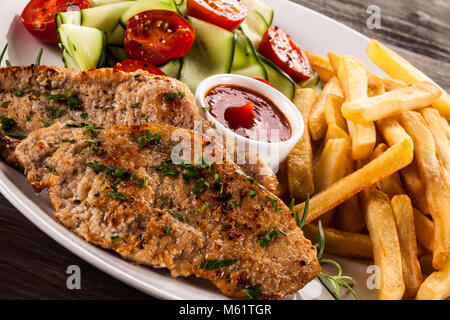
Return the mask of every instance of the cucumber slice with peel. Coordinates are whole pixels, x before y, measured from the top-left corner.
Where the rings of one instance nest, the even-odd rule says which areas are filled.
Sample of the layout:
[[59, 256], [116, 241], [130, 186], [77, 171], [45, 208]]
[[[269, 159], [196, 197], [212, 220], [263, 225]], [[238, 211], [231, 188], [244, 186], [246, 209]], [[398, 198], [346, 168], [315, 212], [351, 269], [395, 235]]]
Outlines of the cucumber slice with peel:
[[96, 28], [106, 32], [107, 35], [110, 36], [119, 23], [119, 20], [123, 13], [132, 6], [134, 2], [130, 1], [114, 3], [98, 7], [95, 7], [81, 10], [81, 25], [84, 26]]
[[273, 9], [262, 3], [256, 0], [241, 0], [243, 4], [247, 7], [248, 11], [248, 17], [244, 20], [240, 26], [241, 29], [251, 41], [256, 49], [258, 47], [262, 37], [268, 28], [272, 24], [273, 16]]
[[81, 23], [81, 15], [80, 11], [68, 11], [66, 12], [60, 12], [55, 15], [55, 22], [56, 28], [63, 24], [69, 24], [80, 25]]
[[270, 61], [261, 55], [258, 55], [266, 69], [268, 74], [268, 81], [278, 90], [288, 97], [288, 98], [292, 100], [295, 94], [296, 87], [294, 82], [285, 72], [280, 69]]
[[120, 23], [125, 29], [128, 24], [128, 20], [134, 16], [142, 12], [150, 10], [166, 10], [178, 12], [178, 9], [176, 5], [174, 0], [140, 0], [135, 2], [134, 2], [132, 6], [125, 11], [120, 18]]
[[163, 65], [158, 67], [161, 71], [162, 71], [168, 76], [174, 78], [178, 78], [181, 67], [181, 60], [179, 59], [172, 59]]
[[108, 51], [115, 57], [118, 62], [124, 61], [129, 59], [124, 48], [120, 46], [115, 46], [111, 45], [107, 47]]
[[122, 2], [127, 1], [136, 1], [134, 0], [90, 0], [89, 2], [89, 6], [90, 8], [102, 6], [114, 3]]
[[105, 55], [105, 43], [106, 37], [103, 31], [93, 28], [67, 24], [63, 24], [58, 29], [58, 35], [62, 46], [73, 60], [80, 70], [86, 70], [100, 66], [104, 63]]
[[245, 34], [238, 30], [235, 31], [236, 35], [236, 42], [234, 54], [233, 64], [231, 72], [232, 73], [260, 79], [268, 80], [267, 72], [264, 66], [258, 56], [254, 47], [251, 42]]
[[124, 46], [125, 30], [120, 23], [117, 26], [108, 38], [107, 40], [107, 44], [110, 45]]
[[187, 18], [195, 30], [196, 35], [194, 43], [191, 49], [182, 59], [182, 65], [179, 79], [187, 85], [194, 94], [199, 83], [204, 79], [215, 74], [229, 73], [231, 70], [234, 56], [235, 38], [235, 34], [219, 27], [192, 17]]
[[77, 71], [81, 71], [80, 70], [78, 66], [72, 58], [65, 49], [64, 51], [63, 49], [62, 59], [64, 63], [65, 67], [65, 68], [69, 69], [73, 69]]

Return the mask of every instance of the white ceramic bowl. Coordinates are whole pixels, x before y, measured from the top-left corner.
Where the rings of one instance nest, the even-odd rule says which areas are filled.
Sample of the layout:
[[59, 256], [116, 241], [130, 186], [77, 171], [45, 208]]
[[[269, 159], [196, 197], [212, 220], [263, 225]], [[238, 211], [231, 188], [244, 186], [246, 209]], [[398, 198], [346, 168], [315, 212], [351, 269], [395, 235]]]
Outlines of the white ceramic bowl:
[[249, 89], [260, 94], [273, 102], [286, 117], [291, 127], [291, 137], [287, 140], [273, 143], [255, 140], [244, 137], [227, 128], [223, 125], [207, 111], [206, 112], [207, 119], [213, 122], [221, 135], [226, 136], [233, 136], [237, 141], [238, 145], [245, 146], [245, 150], [253, 151], [277, 173], [279, 164], [284, 160], [292, 149], [300, 139], [304, 130], [304, 122], [300, 113], [294, 104], [285, 96], [280, 92], [272, 87], [262, 82], [249, 77], [231, 74], [219, 74], [207, 78], [200, 83], [195, 94], [196, 104], [206, 110], [208, 109], [205, 103], [205, 97], [210, 90], [219, 85], [234, 85]]

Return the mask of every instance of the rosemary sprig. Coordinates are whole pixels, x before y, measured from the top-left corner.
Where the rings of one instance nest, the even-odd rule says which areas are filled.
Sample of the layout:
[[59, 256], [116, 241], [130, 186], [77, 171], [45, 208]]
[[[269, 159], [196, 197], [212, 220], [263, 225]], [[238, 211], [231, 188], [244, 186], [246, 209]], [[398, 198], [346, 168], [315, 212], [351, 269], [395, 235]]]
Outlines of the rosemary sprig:
[[43, 47], [42, 49], [41, 47], [36, 58], [35, 62], [35, 66], [39, 66], [40, 64], [41, 59], [43, 51]]
[[[338, 271], [337, 275], [333, 276], [326, 274], [322, 272], [319, 274], [318, 279], [325, 288], [335, 300], [340, 300], [339, 296], [340, 292], [340, 287], [348, 289], [356, 300], [360, 300], [352, 288], [355, 282], [350, 276], [342, 275], [342, 269], [340, 265], [335, 261], [330, 259], [322, 258], [324, 250], [325, 244], [325, 238], [323, 229], [321, 221], [319, 219], [318, 226], [319, 242], [314, 245], [317, 249], [317, 254], [318, 260], [320, 264], [331, 264], [335, 266]], [[305, 201], [305, 206], [302, 218], [300, 218], [298, 209], [295, 214], [297, 227], [298, 226], [301, 230], [304, 225], [306, 221], [308, 215], [309, 209], [309, 200], [310, 198], [308, 194]], [[294, 200], [292, 200], [289, 207], [292, 213], [294, 205]]]
[[0, 55], [0, 67], [2, 62], [2, 61], [6, 52], [8, 45], [8, 44], [7, 42], [3, 49]]

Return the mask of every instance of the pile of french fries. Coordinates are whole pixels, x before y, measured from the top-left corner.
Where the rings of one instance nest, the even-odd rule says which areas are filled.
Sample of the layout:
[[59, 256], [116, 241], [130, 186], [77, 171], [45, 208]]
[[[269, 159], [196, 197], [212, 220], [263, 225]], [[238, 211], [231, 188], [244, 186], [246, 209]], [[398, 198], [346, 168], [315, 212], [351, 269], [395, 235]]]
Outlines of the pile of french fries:
[[286, 199], [294, 198], [298, 204], [293, 209], [303, 213], [306, 196], [312, 194], [307, 222], [303, 229], [306, 236], [315, 241], [317, 237], [317, 221], [322, 220], [326, 241], [326, 251], [343, 256], [370, 259], [379, 267], [378, 299], [447, 299], [450, 294], [450, 95], [432, 83], [430, 79], [397, 54], [373, 39], [367, 46], [367, 57], [392, 78], [379, 77], [369, 72], [361, 61], [353, 57], [330, 53], [325, 57], [308, 52], [308, 58], [325, 86], [318, 97], [313, 90], [298, 88], [294, 101], [305, 121], [305, 134], [282, 165], [279, 175], [281, 183], [280, 191]]

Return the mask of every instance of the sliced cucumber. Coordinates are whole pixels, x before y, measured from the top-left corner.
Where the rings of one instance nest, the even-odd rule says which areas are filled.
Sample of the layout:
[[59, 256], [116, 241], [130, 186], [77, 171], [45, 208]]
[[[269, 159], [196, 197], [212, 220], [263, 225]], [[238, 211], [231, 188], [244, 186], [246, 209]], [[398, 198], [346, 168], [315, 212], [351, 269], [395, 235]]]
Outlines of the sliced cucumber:
[[291, 78], [283, 71], [280, 69], [270, 61], [264, 57], [260, 55], [258, 55], [266, 69], [268, 74], [268, 81], [273, 84], [276, 88], [290, 99], [292, 100], [295, 94], [295, 84]]
[[125, 61], [123, 60], [128, 60], [129, 58], [126, 53], [125, 49], [123, 48], [124, 47], [111, 45], [107, 47], [108, 51], [115, 57], [118, 62]]
[[81, 10], [81, 25], [84, 26], [96, 28], [106, 32], [107, 35], [110, 36], [119, 23], [119, 20], [123, 13], [135, 3], [131, 1], [125, 1], [106, 5], [99, 7], [95, 7]]
[[69, 24], [80, 25], [81, 23], [81, 15], [80, 11], [69, 11], [67, 12], [60, 12], [55, 15], [55, 22], [56, 28], [63, 24]]
[[187, 18], [195, 30], [196, 35], [194, 43], [188, 54], [183, 57], [182, 66], [180, 73], [180, 80], [187, 84], [194, 94], [197, 87], [200, 82], [207, 77], [215, 74], [230, 73], [234, 56], [235, 38], [235, 34], [219, 27], [192, 17]]
[[102, 6], [110, 4], [115, 3], [126, 1], [136, 1], [134, 0], [90, 0], [89, 2], [89, 6], [90, 8], [95, 7]]
[[320, 79], [319, 74], [315, 71], [313, 71], [313, 75], [309, 78], [299, 83], [298, 84], [299, 87], [304, 88], [311, 88], [315, 90], [317, 94], [321, 94], [320, 93], [323, 87], [323, 85]]
[[266, 22], [266, 23], [269, 27], [272, 24], [274, 15], [274, 10], [269, 6], [257, 0], [241, 0], [242, 4], [247, 8], [250, 14], [254, 14], [252, 13], [255, 12], [259, 13]]
[[263, 79], [268, 80], [267, 72], [264, 66], [258, 56], [255, 49], [250, 41], [246, 35], [241, 32], [242, 31], [236, 30], [236, 42], [234, 54], [233, 64], [232, 68], [231, 73], [238, 74], [250, 77]]
[[242, 0], [242, 3], [247, 7], [248, 11], [248, 17], [244, 20], [240, 26], [242, 30], [252, 42], [255, 48], [258, 48], [260, 42], [262, 37], [268, 28], [271, 24], [273, 19], [273, 10], [266, 5], [256, 0]]
[[179, 14], [183, 16], [187, 16], [187, 1], [189, 0], [174, 0], [177, 7], [177, 10]]
[[107, 44], [109, 45], [113, 45], [122, 46], [124, 45], [125, 31], [125, 30], [121, 24], [118, 24], [117, 26], [108, 38], [107, 40]]
[[161, 66], [159, 66], [159, 69], [164, 72], [167, 76], [174, 78], [178, 78], [181, 67], [181, 63], [180, 59], [172, 59], [165, 64]]
[[177, 12], [177, 7], [174, 0], [138, 0], [129, 8], [124, 12], [120, 18], [120, 23], [126, 28], [129, 19], [134, 16], [144, 11], [160, 9], [163, 10], [168, 10]]
[[78, 66], [72, 58], [65, 49], [64, 51], [63, 49], [62, 59], [64, 63], [65, 67], [65, 68], [69, 69], [73, 69], [77, 71], [81, 71], [80, 70]]
[[63, 24], [58, 29], [58, 35], [62, 46], [67, 52], [67, 53], [73, 60], [80, 70], [86, 70], [100, 66], [103, 64], [105, 57], [105, 33], [102, 31], [94, 28], [79, 26], [68, 24]]

